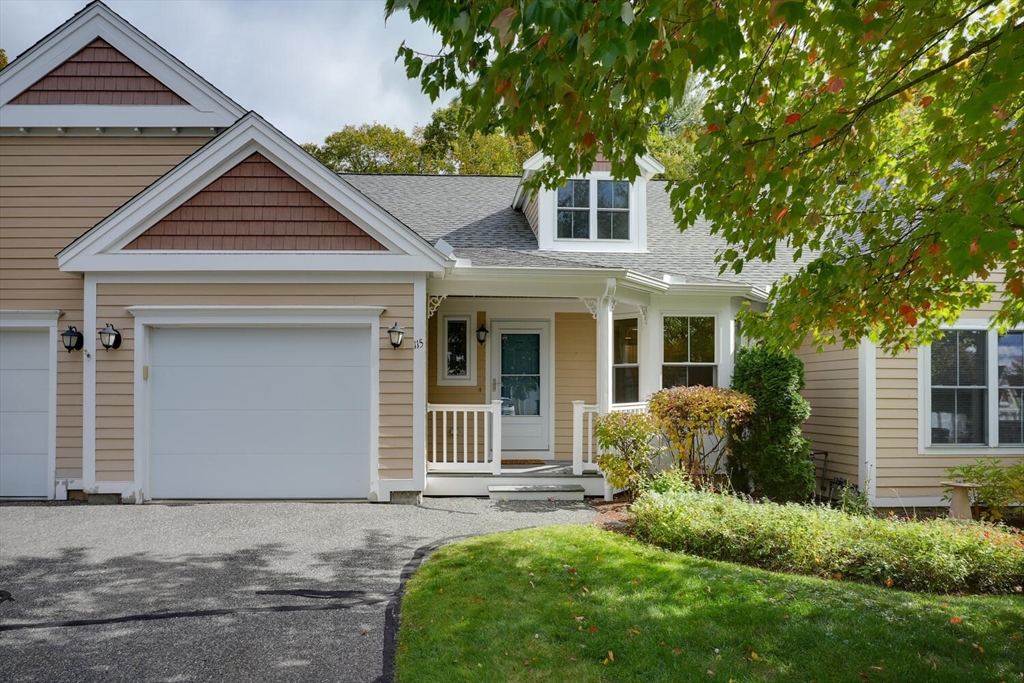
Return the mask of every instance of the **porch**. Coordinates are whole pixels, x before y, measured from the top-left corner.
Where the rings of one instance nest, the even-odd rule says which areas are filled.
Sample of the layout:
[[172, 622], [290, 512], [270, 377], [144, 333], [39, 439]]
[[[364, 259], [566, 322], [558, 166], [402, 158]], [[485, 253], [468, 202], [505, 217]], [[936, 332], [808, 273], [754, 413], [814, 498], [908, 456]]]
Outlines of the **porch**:
[[[552, 459], [524, 458], [522, 452], [502, 450], [502, 422], [503, 400], [497, 399], [488, 404], [480, 405], [450, 404], [427, 404], [427, 471], [425, 495], [448, 496], [487, 496], [492, 488], [502, 486], [557, 487], [569, 484], [581, 486], [586, 497], [602, 496], [609, 501], [614, 493], [597, 464], [599, 449], [593, 430], [594, 420], [600, 413], [599, 406], [579, 400], [572, 402], [572, 441], [569, 453]], [[646, 403], [611, 405], [611, 411], [632, 412], [646, 412]]]

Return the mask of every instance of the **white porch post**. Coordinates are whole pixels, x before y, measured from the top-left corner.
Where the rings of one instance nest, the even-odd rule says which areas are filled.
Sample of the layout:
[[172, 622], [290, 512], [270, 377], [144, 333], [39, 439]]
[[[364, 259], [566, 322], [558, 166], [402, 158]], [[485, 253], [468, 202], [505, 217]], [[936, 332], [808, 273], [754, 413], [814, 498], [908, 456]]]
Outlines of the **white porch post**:
[[614, 341], [613, 316], [616, 301], [613, 297], [616, 286], [614, 278], [608, 278], [605, 294], [598, 300], [597, 313], [597, 402], [599, 414], [604, 414], [610, 411], [612, 400], [612, 357]]
[[580, 476], [583, 472], [583, 424], [584, 408], [585, 402], [581, 400], [572, 400], [573, 411], [572, 452], [572, 457], [573, 475]]
[[501, 399], [495, 399], [491, 401], [492, 411], [492, 427], [491, 431], [492, 447], [492, 473], [495, 475], [501, 475], [501, 444], [502, 440], [501, 427], [501, 407], [502, 403]]

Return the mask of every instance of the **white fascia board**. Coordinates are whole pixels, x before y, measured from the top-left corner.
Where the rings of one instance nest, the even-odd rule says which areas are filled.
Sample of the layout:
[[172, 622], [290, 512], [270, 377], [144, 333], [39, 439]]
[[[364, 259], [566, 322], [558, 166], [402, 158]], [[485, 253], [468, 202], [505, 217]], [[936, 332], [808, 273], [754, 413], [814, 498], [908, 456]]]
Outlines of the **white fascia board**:
[[185, 105], [131, 105], [4, 105], [2, 109], [2, 126], [5, 131], [24, 128], [28, 130], [62, 128], [99, 128], [101, 133], [110, 128], [209, 128], [221, 129], [229, 126], [235, 121], [227, 119], [219, 112], [200, 111]]
[[384, 252], [327, 252], [321, 251], [299, 252], [240, 252], [156, 251], [128, 250], [111, 254], [84, 254], [69, 261], [61, 270], [65, 272], [86, 273], [163, 273], [184, 272], [232, 273], [271, 272], [280, 273], [315, 272], [320, 273], [343, 272], [390, 273], [425, 272], [440, 274], [444, 268], [438, 268], [433, 260], [423, 256]]
[[16, 328], [20, 327], [31, 328], [47, 327], [56, 322], [65, 312], [59, 309], [31, 310], [0, 309], [0, 327], [9, 328]]
[[[186, 201], [254, 152], [261, 153], [391, 251], [390, 257], [400, 254], [418, 256], [434, 266], [417, 270], [443, 271], [447, 261], [444, 255], [259, 117], [250, 113], [102, 221], [58, 255], [59, 269], [70, 272], [87, 272], [101, 265], [111, 267], [124, 261], [96, 263], [95, 256], [126, 256], [118, 251]], [[250, 253], [234, 254], [235, 259], [244, 262], [228, 270], [259, 269]], [[133, 265], [135, 270], [159, 270], [157, 252], [147, 252], [143, 255], [153, 262], [152, 267]]]
[[442, 279], [428, 280], [428, 294], [437, 295], [441, 294], [487, 296], [517, 295], [530, 296], [602, 296], [609, 278], [615, 279], [638, 291], [647, 292], [660, 292], [665, 290], [665, 283], [633, 271], [595, 268], [539, 268], [517, 267], [471, 267], [467, 268], [456, 268], [452, 274]]
[[[0, 103], [5, 103], [13, 99], [97, 38], [103, 39], [182, 98], [198, 111], [216, 114], [217, 126], [226, 128], [245, 113], [244, 109], [100, 2], [92, 5], [19, 57], [0, 73]], [[5, 125], [8, 114], [4, 106]], [[176, 108], [183, 110], [189, 108], [183, 105]]]
[[678, 284], [670, 284], [666, 290], [667, 295], [677, 293], [691, 296], [695, 294], [711, 294], [725, 296], [738, 296], [760, 302], [766, 301], [768, 296], [765, 291], [755, 286], [732, 283], [682, 283]]

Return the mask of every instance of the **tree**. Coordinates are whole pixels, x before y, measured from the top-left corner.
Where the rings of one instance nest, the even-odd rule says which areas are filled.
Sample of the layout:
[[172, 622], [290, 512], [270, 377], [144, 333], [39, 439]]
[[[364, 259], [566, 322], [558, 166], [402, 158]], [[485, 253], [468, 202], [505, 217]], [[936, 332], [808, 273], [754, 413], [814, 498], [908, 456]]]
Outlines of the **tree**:
[[8, 63], [8, 60], [5, 49], [0, 48], [0, 70], [6, 67]]
[[469, 124], [472, 112], [457, 100], [446, 107], [442, 107], [434, 112], [429, 123], [417, 132], [421, 140], [421, 152], [435, 171], [443, 173], [505, 175], [518, 175], [522, 173], [523, 163], [536, 151], [528, 136], [509, 136], [498, 130], [481, 132], [472, 129]]
[[423, 163], [419, 145], [400, 128], [387, 126], [376, 122], [372, 124], [350, 125], [326, 137], [323, 145], [308, 143], [302, 146], [323, 163], [337, 172], [362, 173], [418, 173], [422, 171]]
[[796, 346], [810, 333], [820, 345], [837, 340], [851, 347], [866, 334], [891, 348], [930, 340], [940, 325], [993, 296], [992, 272], [1001, 270], [1007, 294], [992, 322], [1001, 328], [1024, 322], [1024, 206], [1021, 189], [1024, 136], [1018, 133], [1024, 99], [1024, 4], [1014, 0], [732, 0], [723, 3], [704, 0], [600, 0], [584, 3], [494, 0], [456, 4], [387, 0], [387, 15], [406, 9], [413, 20], [427, 22], [442, 39], [441, 53], [426, 56], [403, 44], [399, 51], [409, 75], [434, 99], [445, 89], [456, 89], [480, 130], [492, 125], [531, 138], [554, 162], [533, 181], [553, 187], [568, 174], [590, 171], [599, 152], [611, 159], [617, 177], [636, 177], [636, 158], [647, 150], [649, 130], [685, 92], [692, 73], [701, 74], [709, 90], [693, 174], [674, 183], [670, 198], [681, 229], [704, 215], [728, 244], [719, 257], [723, 271], [741, 272], [747, 260], [808, 259], [775, 288], [766, 314], [745, 314], [746, 329], [777, 345]]

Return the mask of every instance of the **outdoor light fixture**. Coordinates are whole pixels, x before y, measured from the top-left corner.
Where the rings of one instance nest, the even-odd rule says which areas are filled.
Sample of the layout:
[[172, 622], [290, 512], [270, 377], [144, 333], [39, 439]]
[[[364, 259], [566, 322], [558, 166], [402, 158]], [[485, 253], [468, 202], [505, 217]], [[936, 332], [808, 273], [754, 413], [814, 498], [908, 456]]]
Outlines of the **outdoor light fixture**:
[[99, 332], [100, 341], [106, 350], [115, 349], [119, 348], [121, 344], [121, 333], [113, 327], [111, 323], [107, 323], [105, 328]]
[[82, 350], [84, 339], [82, 334], [77, 330], [75, 326], [69, 326], [67, 330], [61, 334], [61, 339], [66, 350], [70, 353], [75, 350]]
[[400, 347], [404, 338], [404, 329], [396, 323], [388, 331], [391, 345], [396, 349]]
[[476, 331], [476, 338], [479, 344], [482, 345], [485, 343], [489, 331], [483, 323]]

